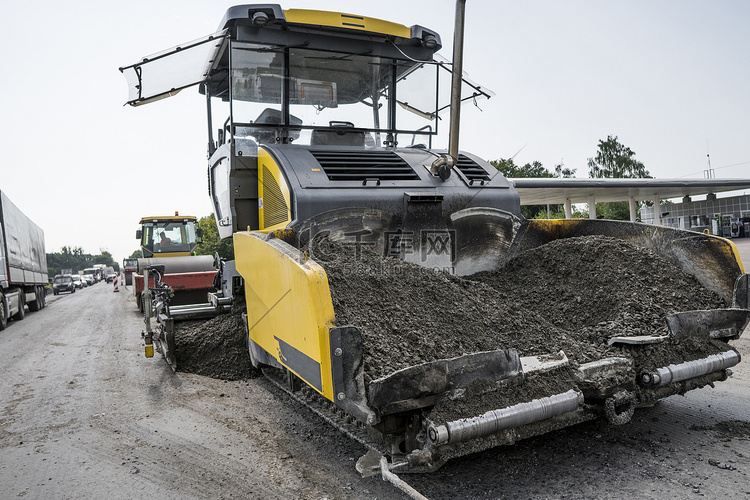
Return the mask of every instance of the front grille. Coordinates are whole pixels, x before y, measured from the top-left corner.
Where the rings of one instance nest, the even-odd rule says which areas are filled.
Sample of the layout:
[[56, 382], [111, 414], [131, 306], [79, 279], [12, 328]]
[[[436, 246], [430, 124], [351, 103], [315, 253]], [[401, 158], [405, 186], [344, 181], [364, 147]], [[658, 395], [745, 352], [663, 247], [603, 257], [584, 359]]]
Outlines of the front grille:
[[479, 183], [481, 184], [490, 180], [489, 174], [478, 164], [475, 161], [464, 155], [459, 155], [458, 161], [456, 167], [460, 171], [470, 184]]
[[310, 150], [311, 153], [319, 163], [330, 181], [352, 181], [365, 182], [369, 180], [390, 181], [419, 180], [418, 176], [408, 163], [395, 153], [390, 151], [361, 152], [324, 150]]

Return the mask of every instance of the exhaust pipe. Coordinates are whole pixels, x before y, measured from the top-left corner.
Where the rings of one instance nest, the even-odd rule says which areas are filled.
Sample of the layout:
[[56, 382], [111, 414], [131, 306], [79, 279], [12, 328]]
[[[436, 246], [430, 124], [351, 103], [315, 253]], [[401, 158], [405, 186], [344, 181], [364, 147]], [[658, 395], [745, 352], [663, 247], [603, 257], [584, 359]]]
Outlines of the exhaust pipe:
[[465, 8], [466, 0], [457, 0], [456, 5], [452, 77], [451, 96], [450, 126], [449, 133], [449, 145], [448, 154], [454, 161], [454, 165], [458, 161], [459, 141], [460, 117], [462, 82], [462, 78], [465, 14]]
[[461, 101], [464, 33], [466, 0], [457, 0], [456, 7], [453, 54], [449, 133], [449, 141], [448, 154], [436, 159], [431, 166], [431, 173], [438, 176], [444, 181], [450, 177], [451, 169], [458, 162], [459, 146], [460, 114]]

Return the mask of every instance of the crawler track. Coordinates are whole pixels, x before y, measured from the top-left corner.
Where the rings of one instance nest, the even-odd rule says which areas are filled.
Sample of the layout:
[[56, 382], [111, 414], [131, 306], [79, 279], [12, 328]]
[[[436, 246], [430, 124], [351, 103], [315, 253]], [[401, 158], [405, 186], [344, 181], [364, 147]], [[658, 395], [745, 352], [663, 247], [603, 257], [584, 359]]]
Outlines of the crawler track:
[[353, 418], [334, 404], [319, 395], [313, 390], [303, 384], [300, 390], [292, 391], [287, 383], [283, 372], [275, 368], [262, 369], [264, 376], [280, 389], [297, 401], [307, 407], [341, 432], [350, 438], [355, 440], [370, 449], [384, 455], [387, 453], [385, 444], [374, 437], [364, 424]]

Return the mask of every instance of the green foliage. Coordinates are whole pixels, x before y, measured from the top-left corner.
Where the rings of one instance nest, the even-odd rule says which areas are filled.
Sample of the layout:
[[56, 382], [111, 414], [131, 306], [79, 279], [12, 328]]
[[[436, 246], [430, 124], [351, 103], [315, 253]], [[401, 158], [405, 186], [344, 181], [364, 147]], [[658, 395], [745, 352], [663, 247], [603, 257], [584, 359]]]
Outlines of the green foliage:
[[[544, 212], [539, 214], [533, 218], [540, 219], [565, 219], [566, 217], [563, 205], [550, 205], [550, 215], [548, 218], [546, 212], [546, 206]], [[576, 209], [576, 205], [573, 205], [572, 210], [572, 219], [584, 218], [588, 218], [588, 211]], [[555, 210], [552, 208], [555, 207]]]
[[544, 168], [541, 162], [537, 161], [520, 166], [515, 165], [513, 158], [507, 159], [501, 159], [490, 161], [490, 164], [499, 170], [505, 177], [516, 178], [552, 178], [556, 175]]
[[630, 220], [629, 202], [603, 202], [596, 204], [596, 208], [597, 218], [600, 218], [612, 220]]
[[142, 250], [139, 248], [130, 254], [130, 256], [126, 258], [132, 259], [137, 258], [141, 258], [143, 257]]
[[556, 165], [555, 170], [555, 177], [560, 178], [571, 178], [575, 177], [575, 173], [577, 169], [572, 169], [564, 167], [562, 161], [560, 164]]
[[234, 260], [233, 240], [229, 238], [223, 240], [219, 238], [218, 228], [213, 213], [208, 216], [203, 217], [198, 221], [198, 225], [202, 231], [202, 242], [197, 245], [196, 254], [201, 255], [213, 255], [218, 252], [219, 256], [223, 259], [228, 260]]
[[102, 250], [100, 255], [94, 256], [94, 264], [102, 264], [110, 266], [117, 263], [115, 263], [110, 252]]
[[[619, 143], [617, 137], [609, 135], [606, 141], [600, 140], [596, 157], [588, 159], [589, 176], [593, 178], [651, 178], [650, 174], [643, 164], [635, 158], [635, 153], [629, 148]], [[614, 220], [630, 220], [629, 204], [625, 202], [604, 202], [596, 204], [597, 217]]]
[[49, 276], [53, 276], [60, 273], [61, 269], [72, 269], [74, 273], [97, 264], [103, 264], [114, 267], [118, 267], [114, 261], [110, 252], [104, 251], [97, 255], [85, 254], [81, 247], [75, 247], [63, 246], [60, 252], [46, 254]]
[[619, 143], [617, 136], [612, 137], [610, 134], [605, 141], [599, 140], [598, 151], [596, 157], [588, 159], [589, 175], [592, 178], [651, 178], [649, 172], [641, 162], [635, 159], [635, 153], [629, 148]]
[[[576, 169], [565, 168], [562, 163], [556, 165], [554, 173], [544, 168], [541, 162], [537, 161], [520, 166], [516, 165], [513, 158], [505, 159], [491, 160], [490, 164], [496, 168], [507, 178], [549, 178], [562, 177], [566, 178], [574, 176]], [[544, 218], [548, 218], [546, 205], [523, 205], [521, 208], [521, 213], [526, 219]], [[559, 217], [564, 219], [564, 210], [561, 205], [550, 205], [550, 218], [556, 218], [551, 214], [563, 211], [563, 217]]]

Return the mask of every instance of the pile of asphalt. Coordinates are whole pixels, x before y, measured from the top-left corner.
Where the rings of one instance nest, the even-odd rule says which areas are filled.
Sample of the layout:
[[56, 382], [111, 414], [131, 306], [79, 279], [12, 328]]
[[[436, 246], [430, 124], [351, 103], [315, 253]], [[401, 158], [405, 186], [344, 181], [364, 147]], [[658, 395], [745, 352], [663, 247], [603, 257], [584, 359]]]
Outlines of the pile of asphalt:
[[[480, 351], [515, 348], [521, 356], [540, 355], [565, 351], [573, 366], [609, 356], [622, 355], [634, 357], [630, 350], [607, 345], [610, 337], [624, 335], [657, 335], [666, 333], [665, 315], [682, 311], [725, 307], [722, 298], [698, 284], [696, 279], [653, 252], [618, 239], [600, 236], [588, 236], [555, 241], [520, 254], [499, 270], [466, 277], [456, 277], [391, 258], [385, 258], [367, 249], [337, 242], [319, 242], [315, 258], [327, 271], [337, 324], [356, 326], [363, 335], [365, 383], [409, 366]], [[701, 357], [723, 350], [717, 344], [685, 342], [676, 347], [670, 343], [658, 344], [638, 359], [639, 370]]]
[[[609, 356], [624, 355], [633, 358], [639, 369], [650, 369], [704, 356], [727, 349], [725, 344], [700, 342], [663, 343], [647, 348], [614, 348], [607, 343], [611, 337], [625, 335], [661, 335], [667, 333], [665, 315], [690, 310], [727, 307], [719, 296], [701, 286], [696, 279], [651, 251], [617, 239], [597, 235], [555, 241], [518, 255], [499, 270], [466, 277], [457, 277], [380, 255], [366, 248], [326, 240], [318, 242], [314, 258], [327, 272], [337, 325], [357, 327], [362, 332], [365, 378], [366, 383], [410, 366], [481, 351], [515, 348], [521, 356], [552, 354], [563, 350], [573, 366]], [[178, 322], [175, 326], [177, 370], [233, 381], [254, 375], [247, 350], [247, 331], [241, 315], [224, 315], [205, 321]]]
[[251, 378], [254, 374], [247, 347], [247, 328], [241, 314], [224, 314], [208, 320], [199, 320], [179, 322], [175, 322], [175, 354], [177, 361], [177, 370], [182, 372], [193, 373], [223, 380], [237, 380]]

